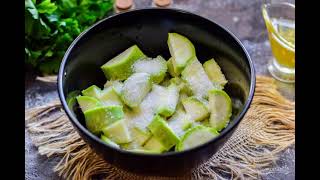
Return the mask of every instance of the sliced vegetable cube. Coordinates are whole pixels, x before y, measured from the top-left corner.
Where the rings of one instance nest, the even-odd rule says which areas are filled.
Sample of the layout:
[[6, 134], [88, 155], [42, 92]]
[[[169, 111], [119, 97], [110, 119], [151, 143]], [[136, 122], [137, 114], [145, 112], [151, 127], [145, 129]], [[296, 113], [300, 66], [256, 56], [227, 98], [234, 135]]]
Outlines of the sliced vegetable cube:
[[107, 81], [104, 85], [105, 90], [106, 88], [113, 87], [117, 94], [120, 95], [121, 93], [122, 88], [123, 86], [123, 82], [122, 82], [118, 80], [111, 80]]
[[140, 104], [151, 89], [152, 88], [152, 84], [150, 76], [148, 73], [135, 73], [127, 79], [124, 83], [124, 85], [121, 92], [121, 98], [123, 102], [127, 105], [132, 108], [136, 107]]
[[107, 88], [101, 91], [99, 98], [99, 99], [103, 104], [107, 106], [110, 105], [123, 105], [122, 101], [118, 94], [117, 93], [114, 87], [110, 87], [108, 88]]
[[185, 93], [189, 96], [191, 96], [193, 93], [191, 88], [186, 81], [178, 77], [174, 77], [176, 78], [171, 78], [170, 81], [170, 83], [173, 83], [177, 85], [180, 93]]
[[100, 139], [105, 143], [116, 148], [120, 148], [120, 146], [114, 142], [110, 140], [110, 139], [103, 135], [102, 134]]
[[148, 129], [150, 130], [154, 137], [158, 139], [160, 143], [164, 146], [165, 150], [169, 150], [171, 148], [179, 142], [179, 138], [172, 130], [164, 119], [158, 115], [156, 115], [153, 119], [151, 123], [148, 125]]
[[151, 136], [152, 135], [151, 132], [150, 132], [146, 129], [147, 130], [143, 130], [137, 127], [133, 127], [135, 128], [132, 128], [132, 140], [133, 138], [135, 142], [136, 140], [139, 144], [139, 145], [143, 146], [145, 143]]
[[222, 90], [214, 89], [209, 91], [209, 106], [211, 114], [210, 117], [210, 123], [211, 127], [219, 131], [226, 127], [228, 124], [230, 120], [230, 118], [232, 114], [232, 102], [230, 98], [227, 93], [226, 93]]
[[168, 36], [168, 41], [167, 41], [169, 49], [172, 59], [172, 63], [174, 70], [175, 74], [179, 75], [183, 69], [187, 66], [188, 62], [192, 60], [195, 56], [196, 55], [194, 46], [189, 39], [177, 33], [169, 33]]
[[189, 85], [193, 93], [197, 98], [202, 99], [206, 99], [208, 96], [208, 91], [214, 88], [213, 84], [212, 83], [207, 75], [204, 70], [201, 63], [199, 62], [197, 58], [195, 58], [183, 71], [181, 74], [182, 74], [182, 79], [184, 79]]
[[214, 129], [199, 125], [188, 130], [181, 139], [181, 140], [176, 147], [176, 151], [181, 151], [193, 148], [200, 145], [205, 143], [211, 140], [219, 135], [219, 133], [215, 130]]
[[170, 60], [167, 61], [167, 67], [169, 74], [173, 77], [177, 77], [180, 75], [174, 71], [174, 68], [172, 62], [172, 57], [168, 59]]
[[117, 121], [113, 123], [105, 128], [103, 130], [104, 135], [105, 135], [110, 139], [115, 142], [119, 144], [131, 142], [132, 140], [132, 139], [129, 132], [128, 128], [124, 120], [123, 119], [118, 121]]
[[68, 106], [72, 111], [73, 109], [73, 108], [77, 101], [76, 98], [79, 94], [80, 95], [81, 92], [77, 90], [73, 91], [69, 93], [68, 94], [66, 98], [66, 101]]
[[164, 116], [164, 117], [168, 117], [172, 115], [174, 112], [176, 108], [176, 106], [178, 102], [179, 95], [179, 91], [176, 85], [175, 84], [171, 84], [169, 87], [164, 90], [164, 94], [163, 97], [160, 97], [161, 102], [160, 103], [157, 110], [157, 113]]
[[89, 131], [95, 134], [99, 134], [102, 130], [102, 129], [115, 122], [123, 118], [124, 114], [123, 111], [122, 106], [102, 106], [100, 107], [95, 107], [97, 108], [90, 109], [84, 112], [85, 120], [86, 125]]
[[141, 59], [137, 61], [133, 64], [133, 72], [136, 73], [140, 73], [142, 72], [147, 73], [151, 75], [152, 82], [158, 84], [163, 81], [164, 78], [166, 74], [167, 70], [166, 60], [161, 56], [157, 56], [156, 58], [147, 58]]
[[203, 64], [204, 69], [209, 78], [214, 85], [220, 87], [219, 89], [222, 89], [228, 81], [226, 79], [223, 73], [222, 72], [220, 67], [213, 58], [207, 61]]
[[101, 91], [101, 90], [98, 86], [94, 85], [91, 86], [86, 89], [82, 91], [82, 94], [85, 96], [89, 96], [97, 98], [99, 98]]
[[142, 51], [141, 51], [137, 45], [134, 45], [129, 48], [104, 64], [101, 68], [105, 75], [107, 79], [112, 80], [124, 80], [131, 76], [132, 72], [132, 66], [134, 62], [141, 58], [146, 57]]
[[186, 130], [191, 127], [192, 123], [192, 122], [187, 115], [183, 110], [177, 110], [168, 120], [168, 125], [175, 133], [178, 137], [182, 137], [180, 136], [184, 135], [185, 131]]
[[99, 101], [99, 100], [93, 97], [87, 96], [77, 96], [76, 98], [79, 105], [82, 111], [83, 112], [84, 112], [90, 109], [104, 105]]
[[159, 139], [154, 136], [152, 136], [145, 144], [143, 147], [145, 149], [149, 151], [161, 153], [167, 150], [167, 149]]
[[182, 100], [182, 103], [187, 114], [189, 114], [192, 121], [201, 121], [208, 117], [210, 115], [208, 110], [204, 103], [199, 100], [195, 97], [190, 97]]

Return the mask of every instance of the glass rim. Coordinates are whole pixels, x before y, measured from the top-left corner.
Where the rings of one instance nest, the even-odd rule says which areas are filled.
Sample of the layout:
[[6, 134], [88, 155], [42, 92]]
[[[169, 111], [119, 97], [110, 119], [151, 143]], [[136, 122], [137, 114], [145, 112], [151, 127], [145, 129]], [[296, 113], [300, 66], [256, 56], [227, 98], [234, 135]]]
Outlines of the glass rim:
[[267, 6], [265, 7], [270, 6], [283, 6], [281, 5], [289, 6], [293, 8], [295, 8], [295, 4], [294, 4], [287, 2], [264, 2], [262, 6]]
[[291, 3], [285, 2], [278, 2], [276, 3], [264, 3], [262, 6], [262, 13], [265, 20], [266, 21], [270, 24], [274, 35], [278, 38], [285, 43], [285, 45], [289, 46], [290, 49], [291, 47], [294, 52], [295, 48], [295, 47], [279, 34], [279, 33], [275, 28], [273, 24], [271, 22], [269, 14], [267, 11], [267, 8], [270, 8], [272, 6], [281, 6], [286, 5], [284, 6], [289, 6], [295, 9], [295, 5]]

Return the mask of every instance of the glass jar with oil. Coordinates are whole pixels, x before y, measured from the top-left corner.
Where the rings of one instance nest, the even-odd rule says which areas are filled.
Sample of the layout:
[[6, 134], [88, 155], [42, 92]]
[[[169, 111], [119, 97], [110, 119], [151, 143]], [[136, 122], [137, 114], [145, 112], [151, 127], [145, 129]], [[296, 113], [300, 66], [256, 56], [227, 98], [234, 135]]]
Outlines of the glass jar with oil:
[[268, 32], [268, 36], [270, 43], [271, 48], [274, 58], [269, 62], [268, 69], [272, 76], [281, 81], [291, 83], [295, 82], [295, 5], [287, 2], [283, 2], [281, 3], [269, 3], [263, 4], [262, 8], [262, 12]]

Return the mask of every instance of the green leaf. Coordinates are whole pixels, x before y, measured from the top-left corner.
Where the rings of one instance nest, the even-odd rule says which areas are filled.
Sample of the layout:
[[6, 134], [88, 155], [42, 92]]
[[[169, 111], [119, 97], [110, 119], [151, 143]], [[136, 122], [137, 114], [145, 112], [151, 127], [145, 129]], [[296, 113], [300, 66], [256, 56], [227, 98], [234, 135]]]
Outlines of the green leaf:
[[68, 19], [64, 19], [61, 23], [62, 28], [63, 26], [64, 31], [69, 32], [69, 34], [76, 36], [77, 35], [80, 33], [79, 25], [77, 20], [70, 18], [66, 18]]
[[54, 53], [50, 50], [48, 50], [45, 55], [45, 57], [51, 57], [53, 54]]
[[52, 14], [57, 8], [58, 7], [54, 4], [56, 3], [52, 3], [51, 0], [43, 0], [40, 4], [36, 5], [37, 8], [39, 13], [43, 13]]
[[80, 5], [83, 6], [92, 4], [92, 0], [81, 0]]
[[69, 9], [77, 7], [77, 1], [75, 0], [61, 0], [61, 7], [65, 9]]
[[42, 54], [41, 51], [33, 51], [26, 48], [25, 47], [25, 51], [28, 58], [26, 60], [28, 63], [35, 67], [37, 64], [37, 62], [35, 60], [39, 58], [41, 55]]
[[66, 50], [72, 41], [84, 30], [108, 14], [113, 7], [114, 0], [36, 0], [25, 0], [25, 62], [35, 67], [43, 73], [48, 74], [57, 72], [61, 60]]
[[37, 19], [39, 18], [39, 14], [37, 9], [36, 8], [34, 4], [31, 0], [25, 0], [25, 9], [32, 15], [33, 19]]
[[41, 63], [39, 67], [40, 71], [44, 73], [44, 74], [48, 74], [57, 73], [59, 69], [61, 59], [60, 61], [60, 59], [56, 59], [54, 60], [48, 60]]
[[40, 17], [38, 11], [31, 0], [25, 0], [25, 4], [26, 8], [25, 13], [25, 32], [28, 36], [32, 36], [37, 39], [38, 39], [43, 36], [48, 36], [49, 32], [50, 34], [50, 29], [47, 25]]
[[54, 23], [52, 22], [58, 22], [59, 20], [59, 18], [58, 14], [53, 13], [46, 16], [46, 17], [49, 21], [50, 22]]

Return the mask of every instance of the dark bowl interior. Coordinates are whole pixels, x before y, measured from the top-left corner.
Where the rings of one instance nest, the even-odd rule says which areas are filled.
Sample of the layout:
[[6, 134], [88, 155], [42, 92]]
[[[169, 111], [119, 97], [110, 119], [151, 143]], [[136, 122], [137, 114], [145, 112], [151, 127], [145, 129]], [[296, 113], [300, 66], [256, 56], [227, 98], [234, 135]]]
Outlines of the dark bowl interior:
[[[253, 96], [255, 84], [255, 75], [252, 63], [248, 54], [239, 40], [232, 34], [224, 28], [217, 24], [202, 17], [184, 11], [172, 9], [141, 9], [113, 16], [105, 19], [99, 22], [84, 32], [75, 40], [67, 51], [61, 65], [58, 79], [59, 95], [64, 108], [72, 123], [84, 140], [100, 155], [108, 162], [124, 169], [138, 173], [158, 175], [167, 175], [171, 176], [175, 175], [184, 174], [210, 158], [226, 141], [230, 137], [247, 110], [251, 102]], [[221, 132], [220, 136], [207, 143], [195, 148], [182, 152], [171, 152], [159, 155], [154, 155], [138, 154], [116, 149], [104, 144], [97, 137], [93, 135], [85, 128], [84, 118], [80, 110], [72, 111], [66, 106], [65, 98], [68, 93], [74, 90], [82, 90], [93, 84], [103, 87], [103, 85], [107, 80], [99, 67], [105, 63], [110, 59], [134, 44], [137, 44], [146, 55], [153, 57], [160, 55], [167, 59], [170, 57], [167, 42], [168, 32], [176, 32], [185, 36], [191, 40], [195, 47], [197, 56], [202, 63], [213, 57], [221, 67], [224, 74], [229, 81], [225, 88], [228, 94], [232, 97], [233, 105], [233, 115], [230, 124]]]

